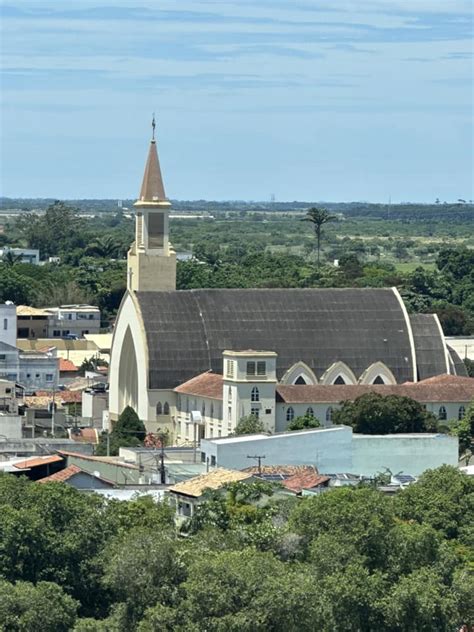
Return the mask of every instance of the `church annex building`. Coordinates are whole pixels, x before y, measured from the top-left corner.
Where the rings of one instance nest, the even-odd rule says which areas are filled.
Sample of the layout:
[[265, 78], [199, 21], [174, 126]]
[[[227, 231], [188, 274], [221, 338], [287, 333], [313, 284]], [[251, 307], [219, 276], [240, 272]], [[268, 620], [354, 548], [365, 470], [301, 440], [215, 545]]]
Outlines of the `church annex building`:
[[[110, 369], [110, 417], [113, 422], [128, 404], [135, 409], [149, 431], [168, 430], [176, 443], [185, 443], [196, 438], [225, 436], [231, 433], [242, 415], [257, 414], [268, 431], [283, 430], [295, 414], [314, 413], [321, 421], [330, 424], [330, 416], [320, 406], [325, 397], [334, 406], [344, 398], [348, 386], [369, 389], [413, 385], [443, 374], [460, 387], [450, 396], [453, 402], [441, 402], [435, 412], [441, 417], [452, 418], [473, 396], [460, 391], [472, 389], [461, 376], [466, 376], [465, 367], [455, 352], [447, 346], [438, 318], [433, 314], [409, 314], [397, 289], [228, 289], [176, 290], [176, 255], [169, 241], [169, 203], [165, 194], [154, 137], [150, 145], [141, 191], [136, 204], [135, 239], [128, 254], [128, 286], [118, 314], [113, 339]], [[298, 393], [291, 395], [284, 387], [297, 387]], [[304, 408], [284, 398], [302, 400]], [[445, 407], [454, 403], [457, 407], [448, 413]]]

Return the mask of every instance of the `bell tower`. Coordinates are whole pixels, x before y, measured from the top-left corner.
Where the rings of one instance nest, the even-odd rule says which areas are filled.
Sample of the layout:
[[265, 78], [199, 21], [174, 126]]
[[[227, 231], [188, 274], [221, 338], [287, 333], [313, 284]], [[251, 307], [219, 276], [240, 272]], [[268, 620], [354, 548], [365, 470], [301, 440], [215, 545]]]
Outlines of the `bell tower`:
[[134, 204], [135, 210], [135, 241], [128, 252], [127, 261], [127, 270], [128, 276], [127, 285], [128, 291], [176, 290], [176, 254], [169, 242], [169, 210], [171, 206], [170, 202], [166, 199], [156, 145], [155, 132], [155, 119], [153, 115], [152, 126], [152, 137], [149, 150], [139, 198]]

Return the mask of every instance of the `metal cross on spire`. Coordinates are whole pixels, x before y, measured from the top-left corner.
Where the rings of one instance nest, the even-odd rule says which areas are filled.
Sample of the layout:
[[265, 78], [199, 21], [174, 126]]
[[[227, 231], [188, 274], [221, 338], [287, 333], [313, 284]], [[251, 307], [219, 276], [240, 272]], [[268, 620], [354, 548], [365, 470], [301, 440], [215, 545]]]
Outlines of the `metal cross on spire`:
[[155, 120], [155, 114], [153, 111], [152, 124], [152, 139], [154, 142], [155, 138], [155, 129], [156, 125]]

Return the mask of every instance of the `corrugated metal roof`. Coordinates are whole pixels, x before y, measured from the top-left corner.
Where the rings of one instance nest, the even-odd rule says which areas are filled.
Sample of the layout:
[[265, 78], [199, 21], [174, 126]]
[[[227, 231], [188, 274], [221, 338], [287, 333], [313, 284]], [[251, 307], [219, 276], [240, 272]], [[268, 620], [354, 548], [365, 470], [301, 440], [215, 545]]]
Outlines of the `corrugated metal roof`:
[[277, 376], [279, 380], [286, 370], [298, 361], [303, 361], [314, 371], [318, 378], [336, 361], [345, 362], [358, 377], [374, 362], [381, 361], [391, 370], [399, 383], [413, 378], [412, 353], [404, 312], [395, 292], [390, 289], [345, 289], [233, 289], [144, 292], [136, 292], [146, 331], [149, 356], [149, 388], [173, 388], [199, 374], [211, 370], [215, 373], [222, 373], [222, 352], [226, 349], [240, 350], [254, 348], [277, 352]]

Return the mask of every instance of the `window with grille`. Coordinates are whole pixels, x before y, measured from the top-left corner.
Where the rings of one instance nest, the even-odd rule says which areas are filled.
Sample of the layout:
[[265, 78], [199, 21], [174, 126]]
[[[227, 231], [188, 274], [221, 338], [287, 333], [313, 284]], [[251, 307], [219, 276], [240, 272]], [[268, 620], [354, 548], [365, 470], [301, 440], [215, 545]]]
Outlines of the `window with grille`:
[[259, 390], [257, 387], [253, 387], [251, 391], [251, 401], [254, 402], [259, 402], [260, 400], [259, 394]]
[[287, 422], [291, 422], [294, 418], [294, 409], [291, 407], [290, 406], [287, 410], [286, 415], [286, 420]]

